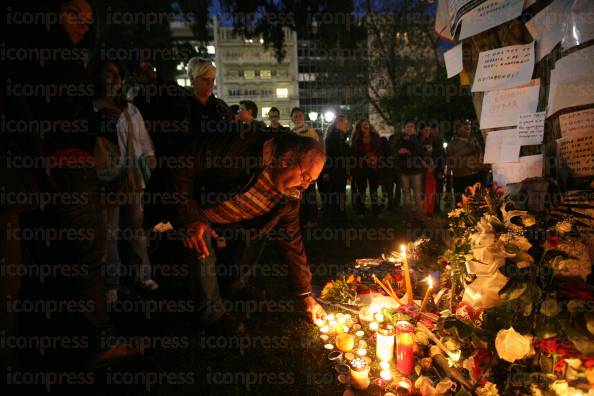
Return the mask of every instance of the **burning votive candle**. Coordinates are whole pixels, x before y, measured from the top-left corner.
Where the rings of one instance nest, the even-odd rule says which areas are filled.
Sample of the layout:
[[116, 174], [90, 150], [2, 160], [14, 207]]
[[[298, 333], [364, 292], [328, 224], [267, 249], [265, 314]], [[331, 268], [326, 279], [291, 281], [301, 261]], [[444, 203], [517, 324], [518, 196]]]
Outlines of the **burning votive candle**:
[[332, 350], [334, 349], [334, 345], [329, 343], [327, 344], [326, 345], [325, 343], [324, 348], [328, 350]]
[[318, 327], [322, 327], [325, 323], [322, 319], [316, 319], [315, 323]]
[[398, 334], [396, 340], [396, 368], [403, 374], [408, 375], [412, 374], [414, 365], [413, 344], [413, 334], [414, 328], [412, 324], [406, 321], [398, 321], [396, 325], [397, 332]]
[[327, 342], [329, 338], [330, 337], [326, 334], [322, 334], [324, 335], [320, 335], [320, 339], [324, 342]]
[[330, 321], [336, 320], [335, 319], [335, 315], [333, 314], [328, 314], [327, 316], [327, 320]]
[[330, 330], [328, 326], [324, 326], [320, 328], [320, 332], [323, 334], [325, 334], [329, 332]]
[[351, 379], [352, 384], [355, 389], [363, 390], [368, 388], [370, 383], [369, 376], [369, 367], [364, 359], [356, 358], [351, 360], [349, 365], [350, 369]]
[[353, 349], [355, 345], [355, 343], [354, 339], [352, 335], [347, 333], [342, 333], [344, 334], [339, 334], [336, 338], [336, 344], [338, 349], [343, 352], [347, 352]]
[[360, 338], [364, 336], [365, 332], [364, 334], [364, 331], [360, 330], [356, 332], [355, 335]]
[[361, 357], [366, 356], [367, 354], [367, 350], [364, 348], [359, 348], [357, 351], [357, 355]]
[[371, 322], [369, 325], [369, 327], [371, 331], [375, 331], [379, 328], [379, 324], [376, 322]]
[[389, 370], [390, 368], [390, 363], [386, 361], [380, 361], [379, 365], [382, 370]]
[[392, 378], [392, 374], [390, 370], [384, 370], [380, 371], [380, 377], [386, 381], [390, 381]]
[[374, 316], [375, 321], [380, 323], [384, 321], [384, 316], [380, 311], [378, 314], [377, 312]]
[[389, 324], [383, 324], [377, 332], [376, 353], [377, 357], [382, 361], [388, 362], [393, 359], [394, 351], [394, 327]]

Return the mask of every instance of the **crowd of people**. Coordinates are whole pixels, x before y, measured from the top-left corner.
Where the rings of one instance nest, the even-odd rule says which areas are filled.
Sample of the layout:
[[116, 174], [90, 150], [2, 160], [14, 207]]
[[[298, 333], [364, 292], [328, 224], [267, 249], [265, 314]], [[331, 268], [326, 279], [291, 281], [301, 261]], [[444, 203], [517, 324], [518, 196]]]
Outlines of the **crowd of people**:
[[[91, 87], [77, 96], [58, 89], [32, 96], [2, 94], [2, 119], [39, 125], [43, 122], [56, 126], [49, 133], [2, 134], [2, 192], [16, 191], [31, 199], [20, 202], [3, 199], [1, 210], [2, 231], [33, 229], [63, 236], [52, 241], [2, 237], [4, 264], [16, 267], [11, 276], [2, 276], [2, 332], [16, 335], [16, 310], [7, 309], [7, 301], [21, 299], [91, 301], [93, 309], [63, 312], [52, 319], [48, 331], [87, 335], [93, 363], [118, 354], [118, 346], [99, 342], [100, 337], [115, 332], [107, 307], [118, 302], [125, 285], [149, 293], [160, 288], [152, 276], [146, 229], [161, 233], [159, 249], [173, 263], [192, 263], [192, 291], [202, 326], [241, 333], [244, 324], [224, 309], [222, 299], [261, 296], [262, 290], [251, 288], [250, 276], [273, 230], [282, 260], [287, 264], [289, 286], [311, 321], [326, 314], [312, 296], [311, 277], [300, 229], [319, 226], [318, 205], [333, 225], [347, 221], [347, 187], [350, 179], [354, 214], [365, 217], [368, 190], [372, 215], [401, 207], [412, 208], [419, 214], [432, 215], [438, 208], [447, 169], [453, 170], [453, 189], [459, 193], [479, 177], [480, 148], [469, 141], [470, 124], [461, 122], [458, 134], [446, 150], [437, 128], [407, 120], [401, 133], [382, 138], [367, 119], [357, 120], [353, 129], [346, 115], [338, 115], [326, 132], [307, 126], [302, 108], [291, 109], [292, 130], [280, 124], [280, 111], [273, 106], [268, 113], [269, 125], [257, 120], [258, 106], [246, 99], [231, 107], [213, 94], [217, 69], [209, 59], [193, 58], [186, 64], [192, 90], [161, 81], [154, 68], [144, 63], [126, 76], [119, 61], [96, 54], [88, 59], [57, 56], [49, 61], [15, 65], [3, 70], [2, 85], [33, 82], [45, 87]], [[89, 49], [93, 36], [93, 10], [87, 0], [66, 0], [59, 2], [59, 21], [45, 37], [17, 44], [25, 48], [51, 48], [57, 51]], [[41, 290], [31, 291], [21, 287], [19, 267], [46, 265], [85, 268], [76, 275], [58, 276]], [[17, 158], [32, 158], [37, 167], [5, 167]], [[217, 276], [216, 266], [238, 267], [233, 276]], [[2, 350], [2, 359], [14, 365], [16, 351]], [[42, 204], [33, 197], [52, 197]], [[80, 237], [83, 230], [91, 237]], [[68, 131], [66, 125], [79, 126]]]

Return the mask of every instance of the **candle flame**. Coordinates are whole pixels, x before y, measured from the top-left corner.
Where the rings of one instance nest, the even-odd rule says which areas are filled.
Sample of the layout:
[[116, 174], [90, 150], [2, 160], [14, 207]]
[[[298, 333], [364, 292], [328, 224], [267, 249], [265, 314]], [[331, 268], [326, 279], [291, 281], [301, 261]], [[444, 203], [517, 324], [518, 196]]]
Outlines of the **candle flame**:
[[429, 289], [432, 289], [433, 287], [433, 281], [431, 275], [430, 277], [429, 275], [428, 280]]
[[403, 244], [401, 246], [401, 255], [404, 257], [402, 258], [406, 257], [406, 246], [407, 245]]

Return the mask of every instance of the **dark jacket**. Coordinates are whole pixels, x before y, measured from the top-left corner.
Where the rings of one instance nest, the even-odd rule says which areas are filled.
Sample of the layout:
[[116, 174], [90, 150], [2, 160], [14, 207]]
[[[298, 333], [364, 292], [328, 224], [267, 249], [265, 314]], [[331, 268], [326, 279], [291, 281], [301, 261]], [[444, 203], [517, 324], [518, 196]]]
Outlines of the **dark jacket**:
[[[200, 213], [199, 208], [211, 207], [249, 189], [257, 180], [263, 169], [262, 160], [263, 143], [270, 138], [269, 134], [259, 131], [242, 136], [236, 132], [232, 132], [206, 136], [194, 146], [191, 166], [175, 171], [172, 176], [177, 192], [182, 194], [187, 200], [176, 205], [176, 224], [186, 225], [198, 220], [207, 221]], [[300, 200], [283, 199], [271, 212], [257, 218], [240, 222], [237, 227], [255, 231], [255, 239], [260, 239], [274, 231], [278, 232], [277, 242], [281, 245], [279, 250], [288, 268], [291, 289], [298, 295], [311, 292], [311, 275], [301, 234], [299, 219]]]
[[276, 128], [269, 126], [266, 128], [267, 132], [272, 133], [287, 133], [291, 132], [291, 129], [282, 125], [278, 125], [280, 126]]
[[345, 176], [349, 174], [349, 168], [350, 148], [346, 141], [346, 133], [343, 132], [333, 127], [327, 131], [327, 135], [325, 140], [326, 158], [326, 171], [331, 175], [343, 175]]
[[[421, 156], [422, 152], [422, 148], [419, 139], [415, 136], [411, 136], [410, 138], [406, 139], [402, 137], [399, 138], [394, 147], [394, 154], [398, 171], [403, 174], [414, 174], [423, 173], [424, 169]], [[408, 149], [408, 153], [400, 154], [399, 150], [403, 148]]]

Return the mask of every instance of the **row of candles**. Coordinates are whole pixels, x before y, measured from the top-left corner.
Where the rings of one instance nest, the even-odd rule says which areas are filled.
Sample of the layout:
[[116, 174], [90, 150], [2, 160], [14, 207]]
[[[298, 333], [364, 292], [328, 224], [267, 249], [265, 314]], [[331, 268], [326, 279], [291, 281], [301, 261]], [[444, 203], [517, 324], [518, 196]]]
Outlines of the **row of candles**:
[[[395, 327], [388, 323], [384, 323], [384, 316], [381, 312], [381, 306], [373, 305], [362, 310], [359, 317], [362, 323], [368, 322], [369, 330], [376, 334], [376, 355], [379, 361], [380, 369], [380, 377], [384, 384], [392, 380], [391, 362], [395, 360], [395, 367], [403, 376], [412, 374], [414, 366], [413, 343], [413, 325], [406, 321], [398, 321]], [[325, 343], [325, 348], [332, 351], [335, 345], [328, 343], [330, 334], [335, 335], [336, 348], [343, 354], [349, 364], [351, 383], [355, 389], [366, 389], [370, 383], [369, 373], [370, 369], [370, 360], [367, 356], [367, 342], [362, 339], [365, 334], [357, 319], [348, 314], [337, 313], [339, 314], [329, 314], [326, 321], [320, 319], [316, 322], [322, 334], [321, 338]], [[339, 356], [337, 353], [332, 356]], [[353, 335], [349, 332], [353, 330]]]

